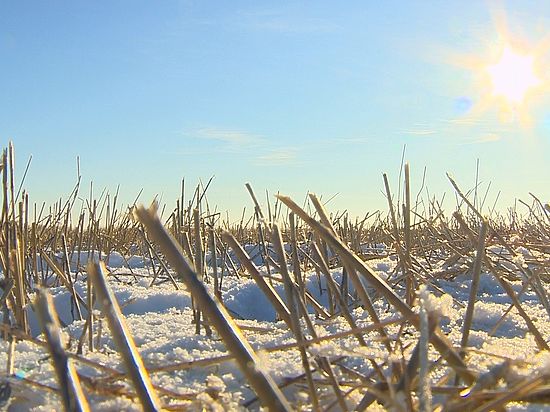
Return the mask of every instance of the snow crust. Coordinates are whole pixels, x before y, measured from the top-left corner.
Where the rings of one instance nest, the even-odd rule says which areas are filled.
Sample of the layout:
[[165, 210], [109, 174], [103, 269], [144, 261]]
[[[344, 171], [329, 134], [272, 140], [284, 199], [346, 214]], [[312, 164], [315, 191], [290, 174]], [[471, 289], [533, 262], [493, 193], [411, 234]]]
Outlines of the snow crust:
[[[151, 286], [151, 273], [145, 261], [113, 254], [109, 256], [109, 264], [114, 273], [109, 283], [119, 302], [140, 353], [156, 387], [174, 394], [172, 402], [191, 410], [240, 410], [246, 402], [253, 409], [260, 409], [255, 396], [233, 361], [214, 362], [214, 358], [227, 355], [222, 340], [215, 334], [211, 337], [195, 334], [190, 295], [183, 289], [177, 291], [169, 281]], [[541, 354], [522, 317], [513, 308], [503, 321], [501, 316], [510, 308], [511, 300], [491, 273], [482, 273], [470, 336], [467, 363], [481, 373], [485, 373], [506, 359], [514, 360], [509, 369], [518, 376], [550, 371], [550, 354]], [[245, 336], [259, 354], [262, 368], [268, 371], [276, 382], [282, 383], [303, 373], [299, 352], [295, 350], [272, 351], [275, 346], [295, 343], [294, 336], [282, 321], [278, 321], [272, 306], [251, 279], [228, 276], [223, 279], [223, 301], [242, 329]], [[56, 393], [33, 388], [26, 383], [26, 379], [57, 388], [54, 371], [45, 348], [28, 341], [20, 341], [16, 344], [14, 377], [3, 377], [12, 384], [12, 396], [6, 408], [11, 411], [48, 411], [62, 409]], [[437, 283], [444, 295], [431, 288], [423, 288], [422, 296], [427, 309], [441, 314], [441, 329], [455, 346], [459, 346], [462, 334], [462, 325], [471, 282], [469, 272], [450, 280], [438, 279]], [[319, 343], [307, 348], [310, 356], [345, 357], [342, 362], [347, 368], [365, 374], [372, 370], [371, 358], [380, 362], [391, 361], [376, 331], [364, 335], [368, 346], [360, 346], [353, 335]], [[68, 351], [74, 354], [86, 321], [78, 319], [68, 291], [63, 287], [52, 287], [51, 292], [62, 323]], [[119, 380], [111, 384], [122, 394], [114, 397], [84, 388], [94, 411], [138, 411], [140, 407], [133, 398], [123, 395], [133, 389], [127, 381]], [[105, 322], [98, 319], [94, 330], [102, 330], [97, 351], [91, 352], [85, 343], [83, 356], [99, 364], [122, 372], [121, 362]], [[550, 324], [547, 313], [531, 289], [524, 290], [522, 281], [510, 282], [524, 308], [544, 337], [550, 336]], [[326, 336], [350, 330], [349, 325], [341, 316], [319, 321], [309, 307], [318, 336]], [[328, 303], [325, 280], [312, 272], [307, 274], [306, 288], [326, 307]], [[386, 256], [367, 263], [381, 276], [391, 282], [396, 263], [392, 256]], [[295, 387], [283, 390], [290, 402], [303, 410], [308, 410], [308, 394]], [[101, 369], [76, 361], [75, 365], [82, 375], [99, 382], [107, 375]], [[375, 299], [374, 304], [382, 320], [396, 319], [400, 316], [383, 300]], [[372, 323], [367, 312], [358, 307], [353, 312], [358, 327], [367, 327]], [[39, 337], [40, 331], [35, 314], [30, 306], [28, 310], [32, 336]], [[402, 336], [403, 342], [416, 343], [418, 334], [414, 328], [408, 328]], [[0, 365], [7, 365], [8, 343], [2, 340], [0, 344]], [[85, 273], [74, 285], [80, 296], [86, 296]], [[409, 358], [414, 343], [403, 352], [390, 355], [396, 359]], [[363, 395], [356, 390], [349, 397], [350, 407], [360, 401]], [[399, 333], [398, 324], [386, 327], [391, 339]], [[510, 404], [510, 410], [537, 410], [521, 404]], [[284, 298], [283, 285], [274, 281], [275, 290]], [[342, 271], [337, 269], [332, 272], [335, 280], [341, 283]], [[444, 372], [436, 368], [431, 375], [434, 380]], [[520, 267], [525, 264], [522, 253], [515, 263]], [[430, 347], [430, 359], [436, 360], [439, 355]], [[163, 367], [176, 365], [181, 367], [164, 372]], [[128, 270], [129, 262], [133, 262], [131, 274]], [[378, 251], [384, 251], [381, 245], [376, 245]], [[333, 393], [327, 388], [326, 396]], [[373, 404], [374, 410], [381, 405]]]

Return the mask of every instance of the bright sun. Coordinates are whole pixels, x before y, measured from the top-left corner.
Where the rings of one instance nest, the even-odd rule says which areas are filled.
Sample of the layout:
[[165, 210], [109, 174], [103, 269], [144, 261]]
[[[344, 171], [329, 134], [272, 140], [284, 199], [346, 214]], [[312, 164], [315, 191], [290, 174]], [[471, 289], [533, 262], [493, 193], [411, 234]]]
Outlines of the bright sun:
[[523, 103], [528, 92], [542, 83], [541, 79], [536, 75], [534, 65], [535, 59], [533, 55], [519, 53], [509, 47], [505, 47], [496, 63], [485, 68], [490, 78], [492, 93], [494, 97], [498, 98], [500, 97], [505, 99], [508, 105], [516, 108]]
[[529, 40], [519, 33], [512, 33], [508, 28], [506, 16], [503, 11], [495, 11], [492, 16], [495, 27], [495, 33], [480, 44], [485, 47], [482, 54], [448, 54], [448, 61], [471, 71], [473, 82], [470, 96], [467, 94], [460, 97], [460, 102], [465, 102], [465, 108], [458, 108], [461, 116], [466, 115], [470, 118], [479, 118], [486, 113], [490, 116], [496, 115], [501, 122], [514, 124], [529, 129], [535, 125], [535, 116], [540, 115], [540, 106], [547, 103], [550, 96], [550, 73], [549, 68], [550, 46], [550, 33], [537, 41]]

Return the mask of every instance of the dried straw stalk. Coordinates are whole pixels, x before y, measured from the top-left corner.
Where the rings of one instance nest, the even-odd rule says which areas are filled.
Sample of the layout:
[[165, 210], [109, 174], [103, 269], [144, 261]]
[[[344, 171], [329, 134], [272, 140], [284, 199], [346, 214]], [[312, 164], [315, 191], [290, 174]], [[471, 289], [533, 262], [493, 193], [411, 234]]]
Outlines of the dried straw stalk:
[[138, 207], [135, 211], [136, 216], [160, 247], [171, 265], [183, 281], [203, 312], [219, 334], [228, 349], [235, 357], [238, 365], [250, 384], [257, 394], [263, 405], [271, 411], [291, 411], [290, 405], [267, 371], [262, 367], [259, 359], [225, 308], [215, 297], [211, 296], [205, 286], [199, 279], [197, 274], [189, 264], [183, 255], [182, 251], [176, 242], [163, 226], [153, 209], [148, 210], [143, 207]]
[[114, 294], [107, 284], [104, 273], [105, 269], [104, 265], [90, 261], [87, 268], [88, 274], [91, 278], [96, 295], [102, 311], [106, 318], [115, 343], [122, 358], [130, 378], [135, 388], [144, 410], [147, 411], [161, 411], [161, 405], [156, 393], [150, 380], [148, 372], [145, 368], [141, 357], [136, 347], [132, 336], [127, 326], [116, 298]]
[[45, 336], [57, 377], [60, 393], [62, 398], [65, 411], [77, 411], [86, 412], [90, 410], [88, 403], [81, 387], [78, 375], [63, 346], [59, 321], [51, 296], [45, 289], [39, 289], [37, 295], [36, 301], [37, 313], [42, 330]]

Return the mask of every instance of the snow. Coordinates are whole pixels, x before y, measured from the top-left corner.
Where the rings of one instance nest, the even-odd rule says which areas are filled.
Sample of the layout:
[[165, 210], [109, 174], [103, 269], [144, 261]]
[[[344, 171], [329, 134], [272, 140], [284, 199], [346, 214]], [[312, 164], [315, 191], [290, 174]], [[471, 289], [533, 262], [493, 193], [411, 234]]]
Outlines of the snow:
[[[212, 336], [196, 335], [190, 297], [183, 287], [177, 291], [169, 281], [151, 286], [150, 262], [136, 257], [110, 254], [109, 265], [117, 276], [109, 276], [109, 284], [121, 306], [136, 344], [161, 398], [175, 408], [216, 411], [243, 409], [244, 404], [257, 411], [260, 406], [247, 382], [234, 362], [226, 359], [220, 362], [216, 358], [227, 355], [223, 342], [215, 332]], [[526, 376], [532, 373], [549, 373], [550, 355], [539, 351], [535, 341], [515, 308], [500, 322], [502, 316], [512, 303], [492, 273], [482, 273], [469, 341], [467, 364], [480, 373], [486, 373], [503, 362], [503, 357], [514, 361], [508, 367], [515, 376]], [[245, 277], [225, 276], [222, 293], [224, 303], [259, 356], [261, 369], [267, 371], [279, 385], [303, 373], [299, 352], [295, 349], [275, 350], [277, 346], [295, 344], [294, 336], [283, 321], [277, 321], [274, 309], [252, 280]], [[122, 372], [121, 362], [105, 321], [98, 320], [95, 325], [95, 339], [99, 349], [91, 352], [84, 343], [84, 353], [76, 356], [75, 365], [82, 376], [101, 390], [91, 390], [93, 385], [85, 384], [84, 389], [94, 411], [141, 410], [136, 400], [127, 394], [134, 390], [127, 381], [108, 378], [114, 370]], [[14, 375], [3, 377], [11, 384], [12, 394], [5, 408], [11, 411], [45, 411], [62, 409], [58, 397], [54, 392], [31, 386], [30, 381], [53, 388], [57, 387], [54, 371], [45, 348], [29, 340], [21, 340], [16, 343]], [[388, 354], [376, 331], [363, 335], [368, 345], [361, 347], [353, 335], [322, 341], [311, 345], [307, 350], [311, 357], [322, 356], [332, 359], [344, 356], [341, 364], [366, 376], [372, 370], [371, 359], [377, 359], [378, 364], [393, 360], [407, 359], [419, 336], [414, 328], [406, 327], [401, 336], [406, 345], [403, 353]], [[455, 346], [459, 346], [471, 279], [466, 272], [451, 280], [438, 279], [438, 284], [445, 294], [428, 287], [421, 293], [427, 309], [441, 313], [441, 329]], [[69, 353], [75, 353], [86, 321], [77, 319], [76, 312], [71, 306], [71, 296], [65, 287], [52, 287], [50, 291], [62, 323]], [[531, 289], [526, 289], [519, 297], [524, 308], [544, 337], [550, 336], [550, 324], [547, 313]], [[336, 333], [349, 331], [349, 325], [341, 316], [317, 320], [310, 307], [310, 317], [319, 336], [330, 336]], [[328, 302], [325, 280], [313, 271], [306, 274], [306, 289], [327, 308]], [[294, 407], [306, 410], [310, 407], [309, 396], [299, 385], [289, 385], [282, 390]], [[368, 261], [369, 265], [384, 278], [391, 279], [396, 263], [394, 257], [387, 256]], [[400, 318], [382, 299], [373, 301], [382, 321]], [[367, 327], [372, 323], [367, 313], [358, 307], [352, 312], [358, 327]], [[34, 312], [29, 306], [28, 313], [32, 336], [40, 339], [40, 329]], [[80, 274], [74, 289], [83, 297], [87, 296], [85, 275]], [[0, 365], [7, 365], [9, 344], [2, 340], [0, 344]], [[348, 397], [349, 406], [359, 403], [364, 393], [354, 390]], [[385, 327], [392, 340], [400, 333], [399, 324]], [[536, 410], [531, 405], [509, 404], [510, 410]], [[436, 367], [430, 375], [434, 381], [444, 373], [443, 367]], [[519, 279], [510, 283], [518, 295], [523, 289]], [[284, 298], [283, 284], [273, 281], [274, 289]], [[342, 276], [341, 269], [335, 269], [332, 276], [339, 284]], [[332, 389], [323, 387], [323, 397], [334, 397]], [[430, 359], [435, 360], [439, 354], [430, 346]], [[515, 258], [519, 268], [526, 263], [519, 258]], [[376, 251], [385, 251], [385, 245], [376, 245]], [[307, 325], [302, 322], [302, 329], [307, 336]], [[249, 246], [249, 253], [258, 251]], [[518, 250], [519, 257], [527, 255]], [[88, 253], [81, 255], [82, 262]], [[382, 408], [375, 403], [372, 408]]]

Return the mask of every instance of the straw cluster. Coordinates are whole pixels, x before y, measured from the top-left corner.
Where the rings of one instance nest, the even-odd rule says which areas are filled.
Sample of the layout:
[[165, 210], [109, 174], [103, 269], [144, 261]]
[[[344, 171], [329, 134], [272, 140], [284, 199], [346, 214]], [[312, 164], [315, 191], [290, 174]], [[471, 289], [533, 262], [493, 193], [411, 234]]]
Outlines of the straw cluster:
[[[549, 350], [546, 337], [520, 302], [523, 291], [532, 289], [550, 316], [547, 288], [550, 245], [550, 213], [534, 195], [531, 204], [524, 203], [526, 214], [521, 217], [515, 207], [503, 215], [492, 210], [482, 214], [484, 203], [474, 192], [464, 193], [452, 177], [448, 178], [457, 198], [457, 210], [447, 217], [437, 199], [412, 201], [409, 165], [404, 168], [403, 201], [394, 201], [387, 176], [383, 177], [389, 209], [387, 216], [379, 212], [354, 220], [346, 213], [330, 215], [319, 198], [311, 193], [302, 207], [288, 196], [279, 195], [263, 209], [250, 184], [246, 186], [253, 203], [253, 215], [232, 223], [210, 206], [206, 195], [210, 182], [198, 185], [192, 198], [185, 204], [184, 187], [173, 211], [132, 205], [126, 209], [117, 204], [118, 194], [94, 196], [93, 186], [78, 210], [80, 176], [67, 200], [48, 207], [30, 203], [29, 196], [14, 180], [15, 150], [11, 144], [3, 153], [0, 166], [3, 188], [0, 237], [2, 332], [9, 349], [7, 370], [0, 397], [6, 403], [15, 391], [16, 342], [25, 340], [44, 347], [54, 368], [58, 387], [47, 386], [29, 378], [19, 378], [16, 384], [56, 393], [65, 410], [90, 410], [90, 396], [128, 397], [147, 411], [193, 408], [195, 396], [177, 394], [154, 384], [153, 374], [215, 365], [233, 360], [254, 394], [241, 405], [256, 409], [259, 404], [273, 411], [310, 410], [365, 410], [377, 404], [391, 410], [503, 410], [509, 402], [550, 403], [549, 375], [543, 369], [532, 375], [514, 375], [515, 359], [500, 359], [491, 370], [480, 370], [470, 361], [474, 349], [470, 337], [482, 273], [490, 273], [507, 294], [511, 306], [499, 322], [515, 309], [541, 352]], [[210, 359], [151, 366], [144, 362], [110, 286], [111, 282], [136, 282], [140, 276], [129, 269], [128, 273], [111, 273], [106, 264], [114, 251], [123, 258], [137, 254], [151, 261], [150, 287], [167, 282], [176, 290], [185, 289], [192, 297], [194, 333], [222, 340], [228, 354]], [[251, 278], [294, 338], [292, 343], [261, 348], [266, 352], [297, 351], [303, 374], [276, 381], [234, 317], [224, 304], [224, 280], [228, 277]], [[466, 272], [472, 278], [459, 342], [452, 342], [441, 327], [441, 313], [431, 304], [432, 294], [441, 295], [440, 280], [451, 281]], [[371, 356], [364, 370], [355, 370], [346, 363], [347, 354], [332, 357], [315, 350], [316, 345], [353, 337], [355, 347], [367, 350], [372, 342], [378, 342], [386, 356]], [[65, 342], [59, 318], [48, 289], [61, 286], [70, 293], [72, 317], [85, 323], [77, 342]], [[120, 356], [120, 368], [91, 361], [87, 354], [102, 350], [100, 336], [109, 333]], [[370, 260], [392, 255], [397, 263], [394, 272], [384, 278], [370, 266]], [[347, 328], [331, 335], [319, 335], [319, 324], [340, 318]], [[327, 305], [307, 285], [306, 276], [316, 272]], [[43, 335], [31, 337], [28, 315], [31, 310], [37, 312]], [[531, 251], [531, 261], [518, 260], [518, 247]], [[511, 284], [522, 280], [524, 290], [519, 293]], [[83, 367], [97, 371], [93, 377], [85, 372]], [[85, 292], [75, 286], [84, 280]], [[365, 313], [366, 323], [357, 313]]]

